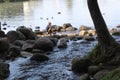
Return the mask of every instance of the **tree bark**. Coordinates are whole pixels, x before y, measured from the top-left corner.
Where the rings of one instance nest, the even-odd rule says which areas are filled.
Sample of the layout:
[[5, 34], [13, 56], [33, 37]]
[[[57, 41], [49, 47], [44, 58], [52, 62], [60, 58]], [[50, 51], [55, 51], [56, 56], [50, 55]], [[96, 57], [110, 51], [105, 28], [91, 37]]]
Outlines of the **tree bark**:
[[111, 36], [108, 30], [105, 22], [100, 11], [97, 0], [87, 0], [88, 4], [88, 6], [91, 16], [92, 19], [95, 27], [98, 38], [98, 42], [103, 45], [104, 43], [104, 45], [108, 45], [108, 46], [112, 44], [114, 43], [112, 42], [115, 42], [114, 38]]

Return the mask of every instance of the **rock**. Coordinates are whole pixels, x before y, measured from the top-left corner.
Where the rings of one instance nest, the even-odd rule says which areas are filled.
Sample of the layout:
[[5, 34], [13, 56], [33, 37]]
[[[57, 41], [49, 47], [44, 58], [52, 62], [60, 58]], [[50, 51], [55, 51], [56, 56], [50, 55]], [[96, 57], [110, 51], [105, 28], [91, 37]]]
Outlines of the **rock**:
[[92, 29], [90, 27], [83, 25], [81, 25], [79, 29], [79, 31], [86, 30]]
[[22, 50], [25, 51], [32, 52], [33, 46], [32, 44], [26, 43], [24, 45], [23, 43]]
[[116, 28], [120, 28], [120, 24], [116, 26]]
[[84, 36], [83, 39], [87, 41], [95, 41], [94, 37], [92, 36]]
[[66, 27], [66, 31], [74, 31], [74, 27], [68, 27], [67, 29]]
[[54, 46], [56, 46], [58, 41], [58, 39], [56, 38], [49, 38], [52, 42]]
[[1, 31], [0, 29], [0, 38], [2, 38], [6, 36], [4, 31]]
[[49, 60], [48, 56], [44, 54], [38, 53], [34, 54], [30, 59], [31, 60], [33, 60], [41, 62]]
[[26, 42], [27, 41], [17, 40], [12, 43], [12, 44], [16, 46], [19, 46], [21, 49], [22, 47]]
[[88, 74], [85, 74], [81, 75], [79, 80], [91, 80], [89, 75]]
[[116, 28], [112, 28], [112, 30], [110, 30], [110, 32], [111, 34], [116, 36], [120, 36], [120, 30]]
[[89, 37], [90, 35], [93, 36], [96, 34], [96, 31], [92, 29], [88, 30]]
[[1, 38], [0, 41], [0, 58], [5, 58], [7, 54], [9, 47], [9, 43], [7, 39], [8, 38]]
[[6, 78], [10, 75], [9, 64], [2, 62], [0, 62], [0, 80], [4, 80]]
[[85, 30], [81, 30], [79, 33], [79, 36], [84, 36], [88, 34], [89, 33]]
[[39, 49], [45, 51], [52, 51], [53, 49], [53, 44], [51, 40], [47, 38], [40, 38], [36, 40], [34, 46], [33, 44], [33, 49]]
[[76, 73], [84, 73], [88, 72], [88, 66], [92, 63], [87, 59], [74, 58], [72, 61], [72, 71]]
[[34, 54], [35, 53], [42, 53], [45, 52], [39, 49], [32, 49], [32, 53]]
[[6, 34], [7, 36], [7, 37], [11, 43], [17, 40], [25, 40], [25, 37], [21, 32], [17, 31], [10, 31]]
[[88, 68], [88, 72], [90, 75], [94, 75], [95, 74], [102, 69], [101, 68], [100, 66], [89, 66]]
[[22, 32], [20, 33], [23, 33], [27, 40], [30, 39], [31, 40], [35, 40], [35, 36], [36, 37], [33, 31], [31, 29], [21, 26], [23, 27], [19, 27], [15, 30]]
[[[93, 79], [94, 78], [95, 80], [99, 80], [103, 77], [108, 73], [108, 70], [102, 70], [98, 72], [94, 75]], [[109, 79], [108, 78], [108, 80], [109, 80]]]
[[15, 60], [14, 59], [21, 56], [20, 49], [20, 48], [16, 46], [11, 46], [13, 47], [10, 47], [8, 51], [9, 53], [10, 54], [6, 57], [9, 59]]
[[63, 24], [62, 28], [65, 29], [69, 27], [73, 27], [72, 26], [70, 23], [67, 23]]
[[67, 40], [65, 38], [61, 38], [58, 44], [58, 48], [67, 48]]
[[21, 56], [26, 58], [27, 57], [32, 57], [34, 55], [32, 53], [24, 51], [21, 51]]

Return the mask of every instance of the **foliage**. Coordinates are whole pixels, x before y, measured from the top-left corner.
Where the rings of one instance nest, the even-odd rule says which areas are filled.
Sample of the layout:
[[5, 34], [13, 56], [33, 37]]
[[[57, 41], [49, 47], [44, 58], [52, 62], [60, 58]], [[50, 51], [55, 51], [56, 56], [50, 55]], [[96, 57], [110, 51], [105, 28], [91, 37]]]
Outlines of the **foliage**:
[[108, 73], [102, 78], [99, 80], [120, 80], [120, 68], [118, 68]]

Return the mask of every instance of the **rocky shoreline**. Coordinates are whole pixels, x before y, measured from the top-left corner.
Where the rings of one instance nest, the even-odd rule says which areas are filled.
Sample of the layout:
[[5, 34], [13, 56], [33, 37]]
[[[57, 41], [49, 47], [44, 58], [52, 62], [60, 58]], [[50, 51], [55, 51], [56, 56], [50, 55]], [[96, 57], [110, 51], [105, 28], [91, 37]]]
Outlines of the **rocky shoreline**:
[[[27, 58], [29, 56], [31, 57], [30, 60], [33, 61], [41, 62], [50, 60], [50, 59], [47, 54], [50, 54], [50, 51], [53, 51], [55, 46], [61, 49], [66, 49], [68, 47], [67, 43], [69, 40], [74, 41], [80, 40], [83, 39], [83, 42], [81, 43], [85, 44], [89, 43], [91, 41], [96, 41], [96, 34], [95, 30], [89, 27], [85, 26], [81, 26], [78, 31], [76, 31], [77, 29], [73, 27], [72, 26], [70, 23], [66, 23], [68, 24], [65, 24], [61, 27], [54, 26], [56, 33], [57, 34], [48, 34], [47, 32], [43, 31], [36, 30], [34, 33], [31, 28], [28, 28], [24, 26], [21, 26], [16, 29], [16, 31], [8, 31], [6, 35], [4, 32], [5, 31], [0, 31], [0, 79], [2, 80], [6, 78], [10, 75], [9, 67], [9, 63], [8, 65], [7, 61], [13, 61], [17, 58], [22, 57]], [[89, 67], [89, 71], [91, 74], [95, 74], [97, 71], [101, 70], [101, 63], [100, 66], [91, 66]], [[120, 35], [120, 33], [119, 29], [113, 29], [109, 32], [114, 35]], [[88, 80], [88, 76], [90, 75], [86, 74], [85, 74], [81, 76], [83, 76], [87, 77], [87, 79], [79, 79], [82, 80]], [[86, 61], [84, 65], [89, 64], [89, 61]], [[77, 69], [77, 68], [73, 68], [77, 66], [72, 66], [73, 71], [75, 70], [73, 69]], [[85, 70], [87, 69], [83, 69], [83, 72], [87, 71]], [[76, 64], [75, 61], [73, 61], [73, 64]], [[5, 67], [3, 69], [3, 66], [7, 66]], [[104, 71], [101, 73], [105, 72], [106, 74], [106, 71]], [[98, 80], [100, 79], [95, 79]], [[75, 60], [77, 60], [76, 58]]]

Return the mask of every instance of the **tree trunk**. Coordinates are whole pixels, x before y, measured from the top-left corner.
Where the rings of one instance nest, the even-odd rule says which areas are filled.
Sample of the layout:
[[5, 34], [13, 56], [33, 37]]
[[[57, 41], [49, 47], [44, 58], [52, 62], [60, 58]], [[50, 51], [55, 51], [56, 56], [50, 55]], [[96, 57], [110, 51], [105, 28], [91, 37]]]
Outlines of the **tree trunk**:
[[88, 4], [88, 6], [91, 16], [93, 20], [94, 25], [97, 33], [98, 38], [98, 42], [101, 44], [110, 46], [109, 45], [113, 44], [114, 41], [115, 43], [115, 41], [110, 34], [108, 30], [105, 22], [102, 16], [98, 5], [97, 0], [87, 0]]
[[118, 44], [115, 40], [110, 34], [108, 30], [105, 22], [103, 18], [98, 5], [97, 0], [87, 0], [88, 4], [88, 6], [91, 16], [92, 19], [95, 27], [98, 38], [98, 44], [95, 48], [95, 49], [90, 52], [90, 56], [88, 56], [90, 60], [94, 63], [98, 64], [99, 63], [108, 63], [112, 65], [114, 64], [119, 65], [120, 65], [119, 62], [120, 64], [120, 47], [119, 42]]

